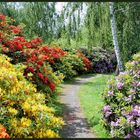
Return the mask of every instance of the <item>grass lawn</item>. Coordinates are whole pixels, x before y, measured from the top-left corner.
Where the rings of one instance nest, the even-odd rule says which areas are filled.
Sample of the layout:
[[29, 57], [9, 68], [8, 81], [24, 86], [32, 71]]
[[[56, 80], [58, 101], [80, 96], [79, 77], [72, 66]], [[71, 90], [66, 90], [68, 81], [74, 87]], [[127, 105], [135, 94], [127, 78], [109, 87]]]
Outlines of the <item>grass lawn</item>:
[[106, 82], [112, 77], [113, 77], [113, 73], [112, 75], [104, 74], [97, 74], [92, 80], [86, 83], [82, 86], [80, 88], [78, 95], [80, 99], [81, 106], [84, 112], [85, 116], [86, 117], [90, 127], [91, 127], [93, 131], [98, 138], [105, 138], [109, 137], [109, 136], [106, 131], [100, 123], [99, 123], [101, 119], [102, 115], [101, 110], [104, 103], [103, 102], [102, 95], [101, 95], [104, 90], [106, 86]]

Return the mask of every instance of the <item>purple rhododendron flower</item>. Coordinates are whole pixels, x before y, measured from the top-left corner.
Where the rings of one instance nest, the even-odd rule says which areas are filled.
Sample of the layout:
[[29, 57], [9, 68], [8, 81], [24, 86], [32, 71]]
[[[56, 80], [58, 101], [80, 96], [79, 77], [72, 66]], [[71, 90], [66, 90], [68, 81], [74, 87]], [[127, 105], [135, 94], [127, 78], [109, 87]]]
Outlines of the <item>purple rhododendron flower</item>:
[[140, 126], [140, 118], [138, 118], [136, 122], [137, 122], [137, 126]]
[[127, 73], [125, 72], [120, 72], [120, 75], [125, 75]]
[[127, 97], [129, 98], [125, 97], [125, 101], [131, 102], [133, 97], [134, 96], [130, 95]]
[[111, 109], [112, 108], [108, 105], [106, 105], [105, 107], [104, 105], [103, 111], [105, 115], [105, 117], [107, 117], [111, 115], [112, 114]]
[[108, 96], [113, 96], [114, 95], [114, 91], [108, 91]]
[[140, 106], [139, 105], [135, 105], [132, 111], [132, 115], [136, 116], [140, 116]]
[[105, 105], [107, 106], [104, 106], [103, 111], [104, 113], [111, 110], [111, 107], [109, 105]]
[[138, 82], [137, 87], [140, 87], [140, 82]]
[[117, 126], [116, 122], [112, 121], [111, 122], [111, 126], [114, 126], [112, 127]]
[[132, 120], [133, 118], [134, 117], [129, 115], [127, 118], [127, 123], [128, 121], [129, 125]]
[[109, 69], [112, 69], [113, 67], [112, 63], [111, 65], [110, 63], [108, 66]]
[[139, 137], [140, 137], [140, 128], [137, 129], [133, 131], [135, 132], [133, 132], [134, 134], [135, 135]]
[[133, 127], [135, 125], [135, 121], [131, 121], [130, 123]]
[[124, 83], [120, 82], [118, 82], [117, 85], [118, 89], [122, 89], [124, 85]]
[[131, 138], [132, 135], [131, 134], [126, 134], [128, 135], [124, 137], [126, 138]]
[[105, 117], [107, 117], [111, 115], [113, 113], [109, 111], [108, 110], [105, 114]]
[[139, 115], [138, 114], [138, 110], [134, 108], [132, 111], [132, 115], [135, 116]]
[[111, 122], [111, 126], [114, 127], [118, 126], [120, 122], [119, 118], [116, 122], [112, 121]]

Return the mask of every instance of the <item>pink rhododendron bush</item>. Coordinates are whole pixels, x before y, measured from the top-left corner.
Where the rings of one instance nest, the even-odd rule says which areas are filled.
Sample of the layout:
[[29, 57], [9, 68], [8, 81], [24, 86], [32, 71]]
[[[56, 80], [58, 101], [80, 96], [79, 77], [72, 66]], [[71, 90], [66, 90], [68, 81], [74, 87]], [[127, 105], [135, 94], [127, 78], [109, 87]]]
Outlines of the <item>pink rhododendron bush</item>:
[[133, 60], [131, 61], [126, 64], [126, 71], [122, 73], [119, 73], [121, 74], [110, 81], [109, 80], [108, 86], [104, 94], [104, 100], [106, 105], [104, 106], [103, 111], [104, 120], [103, 123], [104, 125], [110, 133], [112, 137], [124, 137], [128, 138], [133, 137], [131, 138], [136, 138], [140, 137], [140, 52], [133, 56]]

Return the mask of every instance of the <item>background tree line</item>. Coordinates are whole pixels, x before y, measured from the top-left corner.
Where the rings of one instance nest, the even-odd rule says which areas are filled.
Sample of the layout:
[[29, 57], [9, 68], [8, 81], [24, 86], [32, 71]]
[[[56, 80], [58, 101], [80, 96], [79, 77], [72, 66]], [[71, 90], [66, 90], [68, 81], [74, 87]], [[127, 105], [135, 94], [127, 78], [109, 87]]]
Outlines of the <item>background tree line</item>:
[[[113, 49], [113, 44], [111, 30], [110, 19], [109, 2], [67, 2], [61, 11], [57, 13], [56, 6], [57, 2], [20, 2], [17, 6], [17, 2], [0, 2], [0, 12], [6, 15], [13, 17], [17, 22], [17, 24], [22, 23], [27, 27], [24, 30], [24, 32], [29, 39], [37, 35], [41, 37], [45, 43], [50, 44], [57, 44], [62, 47], [77, 48], [82, 47], [86, 48], [90, 51], [93, 47], [100, 47], [106, 49]], [[116, 2], [114, 5], [114, 9], [116, 24], [116, 28], [118, 36], [118, 41], [123, 62], [130, 60], [132, 55], [140, 50], [140, 2]]]

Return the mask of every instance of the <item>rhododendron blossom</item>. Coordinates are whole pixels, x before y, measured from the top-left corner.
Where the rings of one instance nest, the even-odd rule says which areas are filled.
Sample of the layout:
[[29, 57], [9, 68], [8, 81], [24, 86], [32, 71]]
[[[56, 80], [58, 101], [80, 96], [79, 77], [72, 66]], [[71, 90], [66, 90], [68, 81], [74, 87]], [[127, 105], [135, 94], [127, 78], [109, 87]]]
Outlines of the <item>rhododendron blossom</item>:
[[10, 138], [6, 131], [5, 127], [4, 126], [0, 124], [0, 138]]

